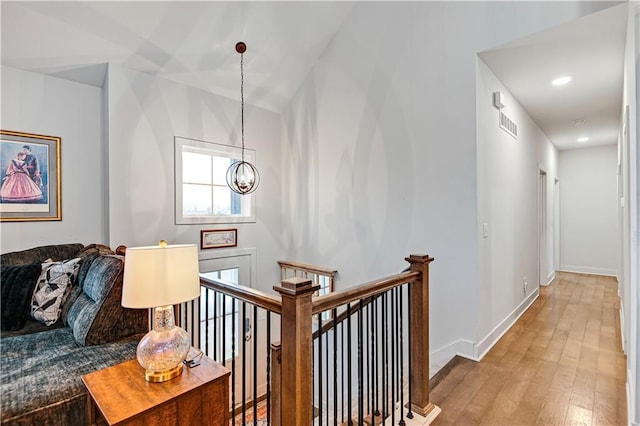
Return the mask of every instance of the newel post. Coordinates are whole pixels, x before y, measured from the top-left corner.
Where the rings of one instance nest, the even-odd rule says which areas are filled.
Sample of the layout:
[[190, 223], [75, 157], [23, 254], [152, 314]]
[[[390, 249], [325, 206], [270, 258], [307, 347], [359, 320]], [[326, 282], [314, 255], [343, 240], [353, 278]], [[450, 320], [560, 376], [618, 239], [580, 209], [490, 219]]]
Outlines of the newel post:
[[439, 414], [440, 409], [429, 401], [429, 273], [429, 264], [435, 259], [426, 255], [419, 255], [413, 254], [404, 259], [410, 263], [411, 272], [419, 272], [422, 276], [410, 284], [410, 304], [411, 350], [410, 355], [411, 375], [409, 379], [411, 390], [411, 410], [425, 417], [433, 419]]
[[281, 285], [272, 287], [282, 296], [281, 329], [281, 360], [282, 364], [281, 391], [281, 420], [283, 426], [308, 426], [312, 420], [312, 388], [313, 384], [312, 367], [312, 294], [321, 286], [312, 284], [310, 279], [295, 277], [280, 281]]

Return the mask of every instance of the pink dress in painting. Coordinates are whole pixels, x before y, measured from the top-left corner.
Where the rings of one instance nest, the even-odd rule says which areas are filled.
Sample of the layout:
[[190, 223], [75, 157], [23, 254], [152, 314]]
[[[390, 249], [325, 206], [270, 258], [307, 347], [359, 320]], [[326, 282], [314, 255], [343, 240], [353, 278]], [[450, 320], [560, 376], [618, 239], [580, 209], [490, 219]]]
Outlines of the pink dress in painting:
[[42, 192], [38, 185], [31, 179], [27, 171], [26, 166], [24, 161], [15, 159], [10, 162], [0, 190], [0, 198], [4, 201], [16, 202], [17, 201], [35, 201], [43, 198]]

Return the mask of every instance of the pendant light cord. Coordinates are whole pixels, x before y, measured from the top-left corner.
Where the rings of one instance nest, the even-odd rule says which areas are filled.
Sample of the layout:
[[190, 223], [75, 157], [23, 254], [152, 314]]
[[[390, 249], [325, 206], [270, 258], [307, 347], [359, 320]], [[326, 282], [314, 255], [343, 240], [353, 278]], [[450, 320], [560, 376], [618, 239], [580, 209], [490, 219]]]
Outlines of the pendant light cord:
[[241, 137], [242, 145], [241, 158], [243, 164], [244, 162], [244, 83], [243, 62], [243, 58], [244, 54], [242, 52], [241, 55], [241, 110]]

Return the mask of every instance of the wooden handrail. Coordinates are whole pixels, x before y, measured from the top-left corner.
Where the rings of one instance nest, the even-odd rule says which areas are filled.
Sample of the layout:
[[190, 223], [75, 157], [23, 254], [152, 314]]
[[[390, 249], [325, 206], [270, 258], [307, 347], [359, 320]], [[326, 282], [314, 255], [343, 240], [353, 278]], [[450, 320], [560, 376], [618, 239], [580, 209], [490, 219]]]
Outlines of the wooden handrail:
[[302, 270], [302, 271], [334, 277], [338, 271], [313, 265], [295, 262], [279, 260], [278, 263], [281, 268], [284, 267], [290, 269]]
[[317, 314], [346, 304], [355, 301], [386, 292], [390, 289], [406, 283], [411, 283], [422, 276], [419, 272], [412, 271], [394, 275], [378, 280], [373, 281], [342, 291], [319, 296], [313, 299], [312, 304], [312, 314]]
[[[316, 338], [332, 329], [336, 326], [344, 321], [348, 318], [347, 311], [346, 309], [341, 312], [333, 319], [326, 320], [321, 327], [315, 330], [312, 335], [312, 339], [316, 340]], [[352, 315], [360, 310], [360, 304], [358, 303], [353, 305], [349, 311], [350, 315]], [[373, 300], [373, 296], [362, 299], [363, 303], [362, 306], [364, 307], [370, 304]]]
[[281, 297], [248, 287], [234, 284], [224, 280], [206, 278], [201, 275], [200, 280], [201, 285], [205, 287], [210, 288], [222, 293], [252, 304], [267, 310], [278, 314], [282, 314], [282, 302]]

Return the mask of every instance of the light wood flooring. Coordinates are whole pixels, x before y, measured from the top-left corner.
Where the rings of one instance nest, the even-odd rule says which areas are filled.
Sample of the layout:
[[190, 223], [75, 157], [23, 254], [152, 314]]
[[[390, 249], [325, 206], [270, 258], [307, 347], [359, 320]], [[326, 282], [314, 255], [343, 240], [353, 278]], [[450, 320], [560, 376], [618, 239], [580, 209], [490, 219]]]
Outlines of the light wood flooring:
[[432, 387], [430, 399], [443, 410], [432, 424], [436, 426], [447, 425], [626, 425], [625, 357], [622, 353], [619, 318], [619, 302], [616, 278], [581, 274], [560, 273], [551, 285], [540, 289], [540, 297], [479, 363], [457, 357], [445, 378]]

